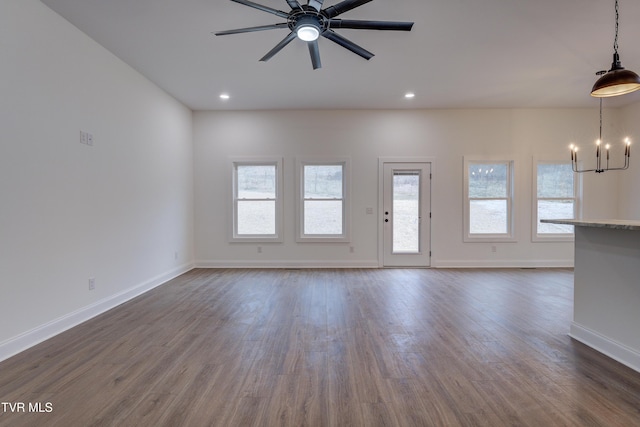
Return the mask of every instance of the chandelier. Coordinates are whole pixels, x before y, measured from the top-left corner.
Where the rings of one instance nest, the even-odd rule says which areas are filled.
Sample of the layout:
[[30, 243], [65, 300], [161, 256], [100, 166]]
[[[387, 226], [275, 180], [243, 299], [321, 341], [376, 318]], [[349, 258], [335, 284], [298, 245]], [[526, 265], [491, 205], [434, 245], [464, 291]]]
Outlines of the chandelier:
[[624, 164], [620, 167], [610, 167], [610, 144], [604, 144], [604, 154], [602, 148], [602, 98], [600, 98], [600, 104], [599, 113], [600, 117], [599, 132], [599, 138], [596, 142], [596, 157], [595, 168], [589, 169], [578, 169], [578, 148], [575, 144], [571, 144], [570, 147], [572, 167], [573, 171], [578, 173], [591, 172], [601, 173], [606, 171], [619, 170], [625, 170], [629, 168], [630, 160], [630, 148], [631, 142], [629, 138], [624, 138]]

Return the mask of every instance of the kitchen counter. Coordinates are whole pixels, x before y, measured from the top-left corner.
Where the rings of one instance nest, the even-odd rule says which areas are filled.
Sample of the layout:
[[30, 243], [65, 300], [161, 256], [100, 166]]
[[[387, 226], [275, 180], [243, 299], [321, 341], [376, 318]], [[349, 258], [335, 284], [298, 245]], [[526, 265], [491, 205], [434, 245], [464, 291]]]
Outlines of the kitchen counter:
[[562, 224], [586, 227], [603, 228], [640, 231], [640, 220], [618, 220], [614, 219], [594, 220], [582, 220], [568, 219], [546, 220], [542, 219], [541, 222], [546, 223]]
[[611, 219], [585, 220], [542, 220], [542, 222], [575, 225], [574, 306], [574, 314], [569, 335], [589, 346], [640, 372], [640, 221]]

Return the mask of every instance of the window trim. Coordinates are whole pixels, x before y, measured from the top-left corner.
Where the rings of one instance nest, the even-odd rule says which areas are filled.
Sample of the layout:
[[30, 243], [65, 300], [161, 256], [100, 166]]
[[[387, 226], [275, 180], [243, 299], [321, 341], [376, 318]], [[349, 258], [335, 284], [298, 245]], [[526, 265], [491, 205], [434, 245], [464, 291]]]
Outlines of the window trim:
[[[515, 231], [515, 199], [514, 195], [515, 167], [515, 161], [510, 159], [487, 157], [469, 157], [465, 156], [463, 163], [463, 242], [487, 242], [491, 243], [496, 242], [517, 242]], [[507, 188], [507, 198], [486, 198], [493, 200], [506, 200], [507, 204], [507, 233], [493, 234], [488, 234], [470, 233], [470, 207], [469, 188], [469, 165], [478, 164], [506, 164], [508, 173]]]
[[[296, 160], [296, 242], [300, 243], [323, 242], [335, 242], [346, 243], [351, 241], [351, 175], [351, 161], [349, 157], [329, 157], [325, 158], [309, 157], [298, 157]], [[304, 167], [308, 165], [340, 165], [343, 167], [342, 198], [343, 203], [342, 210], [342, 235], [314, 235], [312, 236], [304, 234]]]
[[[228, 242], [244, 242], [248, 243], [265, 242], [271, 242], [280, 243], [284, 241], [283, 234], [283, 157], [229, 157], [229, 175], [231, 178], [230, 193], [229, 218], [230, 220]], [[237, 166], [276, 166], [276, 172], [275, 223], [275, 234], [261, 235], [238, 235], [237, 230]]]
[[[543, 160], [534, 157], [532, 165], [532, 230], [531, 236], [533, 242], [573, 242], [575, 239], [575, 233], [551, 233], [539, 234], [537, 226], [538, 224], [538, 200], [565, 200], [569, 198], [538, 198], [538, 166], [541, 164], [570, 164], [570, 161], [558, 160]], [[581, 211], [580, 195], [581, 193], [581, 183], [580, 176], [572, 172], [574, 176], [574, 194], [573, 198], [574, 202], [574, 216], [576, 219]]]

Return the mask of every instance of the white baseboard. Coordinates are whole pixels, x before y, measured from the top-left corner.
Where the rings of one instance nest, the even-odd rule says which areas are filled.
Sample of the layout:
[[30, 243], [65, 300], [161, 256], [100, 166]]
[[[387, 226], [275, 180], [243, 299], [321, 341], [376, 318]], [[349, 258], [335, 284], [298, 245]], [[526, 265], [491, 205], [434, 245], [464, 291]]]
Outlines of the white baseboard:
[[637, 351], [610, 339], [598, 333], [575, 322], [571, 323], [569, 336], [575, 339], [605, 355], [621, 363], [640, 373], [640, 352]]
[[[374, 260], [360, 260], [356, 261], [344, 260], [267, 260], [263, 261], [253, 260], [195, 260], [195, 268], [276, 268], [382, 268], [377, 259]], [[432, 260], [431, 268], [572, 268], [574, 263], [572, 258], [567, 260]]]
[[432, 259], [432, 267], [437, 268], [573, 268], [574, 264], [574, 259], [560, 260], [553, 259], [551, 260], [444, 260]]
[[379, 266], [377, 259], [375, 260], [360, 260], [356, 261], [344, 260], [269, 260], [262, 261], [250, 260], [245, 261], [233, 260], [197, 260], [195, 263], [196, 268], [275, 268], [273, 269], [282, 268], [378, 268]]
[[159, 275], [129, 289], [101, 300], [32, 329], [0, 343], [0, 361], [7, 359], [25, 350], [88, 320], [165, 283], [170, 280], [193, 269], [193, 264], [186, 264]]

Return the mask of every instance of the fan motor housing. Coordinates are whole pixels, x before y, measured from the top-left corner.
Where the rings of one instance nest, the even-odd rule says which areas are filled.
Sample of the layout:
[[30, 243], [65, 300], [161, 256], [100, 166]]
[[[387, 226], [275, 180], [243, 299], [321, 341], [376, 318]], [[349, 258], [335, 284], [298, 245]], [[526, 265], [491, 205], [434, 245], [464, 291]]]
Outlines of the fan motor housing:
[[292, 14], [289, 19], [288, 24], [290, 29], [295, 32], [299, 28], [305, 26], [312, 26], [318, 29], [319, 33], [323, 33], [327, 29], [328, 25], [328, 20], [324, 16], [320, 15], [314, 10], [311, 13], [306, 11]]

